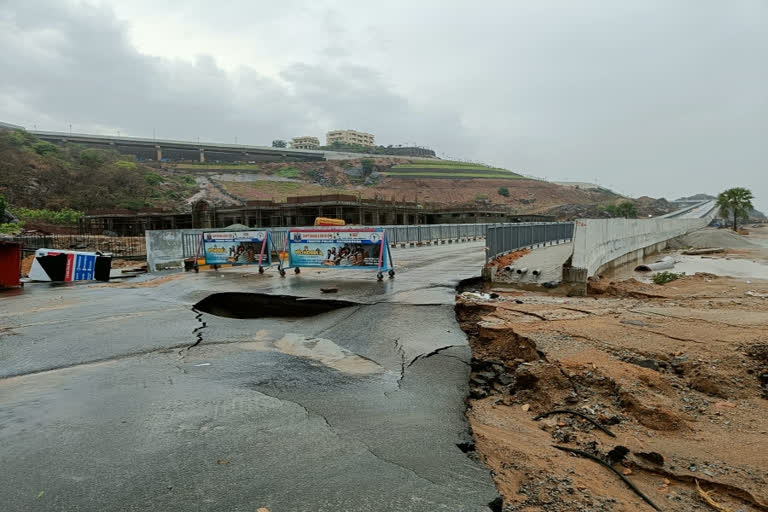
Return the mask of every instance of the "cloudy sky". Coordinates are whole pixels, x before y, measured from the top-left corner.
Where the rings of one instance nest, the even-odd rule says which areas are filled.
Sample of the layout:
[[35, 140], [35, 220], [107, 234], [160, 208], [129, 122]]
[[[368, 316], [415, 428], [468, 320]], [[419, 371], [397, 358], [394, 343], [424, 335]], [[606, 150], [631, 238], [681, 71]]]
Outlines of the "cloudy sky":
[[217, 2], [203, 0], [0, 0], [0, 121], [51, 130], [133, 135], [257, 144], [300, 135], [323, 136], [329, 129], [350, 128], [372, 132], [382, 145], [414, 143], [434, 148], [440, 156], [477, 160], [548, 179], [597, 182], [632, 196], [676, 197], [699, 192], [716, 193], [728, 186], [750, 186], [760, 207], [768, 211], [768, 0], [621, 0], [434, 1], [232, 0]]

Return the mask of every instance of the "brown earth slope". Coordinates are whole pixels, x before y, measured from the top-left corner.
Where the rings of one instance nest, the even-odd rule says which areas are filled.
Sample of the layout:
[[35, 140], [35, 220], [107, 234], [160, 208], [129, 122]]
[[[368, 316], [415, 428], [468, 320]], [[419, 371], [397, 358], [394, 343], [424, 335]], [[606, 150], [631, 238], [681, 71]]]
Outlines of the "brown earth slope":
[[[731, 511], [768, 510], [768, 292], [768, 283], [696, 274], [662, 286], [634, 282], [608, 283], [593, 291], [613, 294], [578, 298], [552, 297], [542, 294], [516, 292], [487, 302], [460, 295], [456, 306], [458, 320], [468, 334], [473, 349], [472, 398], [467, 412], [476, 440], [476, 456], [490, 466], [507, 510], [536, 511], [636, 511], [653, 509], [613, 473], [595, 461], [558, 450], [554, 445], [578, 449], [608, 460], [662, 510], [679, 512], [714, 510], [697, 491], [696, 482], [718, 502]], [[581, 412], [615, 434], [613, 438], [577, 415], [559, 413], [537, 420], [537, 416], [559, 408]]]

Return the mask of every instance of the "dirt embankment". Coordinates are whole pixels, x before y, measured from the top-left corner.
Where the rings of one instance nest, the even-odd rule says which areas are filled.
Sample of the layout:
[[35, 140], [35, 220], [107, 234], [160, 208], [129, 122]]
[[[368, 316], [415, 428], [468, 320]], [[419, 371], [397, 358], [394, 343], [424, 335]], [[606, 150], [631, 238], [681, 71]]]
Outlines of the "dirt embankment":
[[[754, 282], [697, 274], [663, 286], [626, 282], [605, 286], [600, 297], [567, 298], [517, 292], [490, 301], [459, 295], [456, 308], [458, 320], [469, 337], [473, 352], [471, 396], [467, 414], [476, 440], [475, 456], [489, 465], [505, 504], [503, 510], [538, 511], [638, 511], [653, 510], [614, 473], [594, 460], [562, 451], [553, 446], [580, 450], [604, 460], [634, 484], [661, 510], [681, 512], [715, 510], [697, 491], [696, 482], [727, 510], [740, 511], [768, 510], [768, 362], [768, 281]], [[555, 409], [579, 412], [616, 436], [612, 437], [579, 415], [560, 412], [536, 420]]]

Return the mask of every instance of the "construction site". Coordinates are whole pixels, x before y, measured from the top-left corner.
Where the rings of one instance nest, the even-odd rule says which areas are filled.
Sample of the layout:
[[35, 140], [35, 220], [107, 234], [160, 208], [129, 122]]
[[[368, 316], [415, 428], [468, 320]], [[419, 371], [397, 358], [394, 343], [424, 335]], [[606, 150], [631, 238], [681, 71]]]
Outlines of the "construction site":
[[155, 211], [106, 210], [90, 211], [79, 220], [79, 232], [85, 234], [100, 234], [106, 232], [122, 236], [139, 235], [148, 230], [203, 228], [219, 228], [236, 225], [275, 227], [310, 226], [319, 217], [329, 217], [342, 220], [351, 225], [373, 226], [378, 225], [411, 225], [522, 222], [546, 222], [554, 220], [552, 216], [529, 214], [516, 214], [504, 208], [488, 206], [478, 208], [458, 207], [428, 207], [415, 203], [363, 199], [351, 195], [335, 194], [328, 195], [288, 197], [286, 202], [280, 204], [270, 200], [249, 200], [241, 207], [228, 206], [218, 207], [212, 202], [201, 200], [192, 204], [192, 211], [187, 213]]

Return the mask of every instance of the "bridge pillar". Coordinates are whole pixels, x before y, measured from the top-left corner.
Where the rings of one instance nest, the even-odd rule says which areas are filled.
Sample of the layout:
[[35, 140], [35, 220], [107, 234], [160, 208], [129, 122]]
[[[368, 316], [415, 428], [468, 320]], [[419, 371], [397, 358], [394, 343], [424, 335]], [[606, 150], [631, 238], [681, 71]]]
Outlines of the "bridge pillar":
[[157, 162], [162, 161], [162, 149], [160, 145], [156, 145], [155, 147], [156, 153], [156, 160], [159, 161]]
[[199, 161], [201, 162], [205, 162], [205, 152], [204, 148], [200, 148], [199, 151]]

